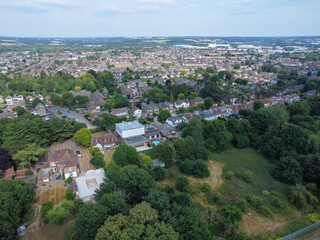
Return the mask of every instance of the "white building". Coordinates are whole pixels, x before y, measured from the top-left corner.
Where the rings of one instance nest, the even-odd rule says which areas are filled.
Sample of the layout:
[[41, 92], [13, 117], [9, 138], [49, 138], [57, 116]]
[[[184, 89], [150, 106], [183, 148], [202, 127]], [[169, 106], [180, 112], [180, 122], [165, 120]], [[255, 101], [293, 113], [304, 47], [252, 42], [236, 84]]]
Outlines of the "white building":
[[177, 100], [175, 103], [175, 107], [176, 109], [185, 108], [189, 108], [190, 104], [188, 100]]
[[76, 186], [72, 186], [72, 188], [76, 194], [80, 198], [85, 202], [89, 202], [89, 201], [93, 200], [94, 196], [96, 190], [99, 189], [100, 184], [103, 183], [105, 177], [105, 173], [102, 167], [101, 169], [91, 170], [87, 171], [84, 176], [80, 176], [76, 178], [75, 179]]
[[121, 138], [123, 139], [137, 136], [141, 136], [145, 134], [145, 128], [143, 125], [136, 121], [131, 121], [133, 122], [124, 122], [116, 124], [116, 131]]

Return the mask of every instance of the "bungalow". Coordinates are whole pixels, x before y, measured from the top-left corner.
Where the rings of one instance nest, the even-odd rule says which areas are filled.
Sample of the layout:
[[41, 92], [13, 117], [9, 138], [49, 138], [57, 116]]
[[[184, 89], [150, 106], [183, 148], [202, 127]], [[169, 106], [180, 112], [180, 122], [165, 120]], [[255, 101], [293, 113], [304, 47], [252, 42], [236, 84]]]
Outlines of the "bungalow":
[[129, 115], [128, 112], [128, 108], [126, 107], [122, 108], [113, 109], [111, 112], [111, 114], [117, 117], [127, 117], [127, 119]]
[[185, 108], [189, 108], [190, 104], [188, 100], [177, 100], [175, 103], [175, 107], [176, 109]]
[[166, 120], [166, 123], [173, 127], [175, 127], [179, 125], [181, 123], [186, 121], [187, 120], [183, 117], [182, 117], [174, 116], [176, 117], [171, 117]]
[[106, 150], [112, 149], [120, 143], [120, 141], [117, 135], [117, 134], [114, 133], [110, 131], [107, 131], [106, 133], [97, 137], [92, 137], [91, 140], [91, 144], [93, 147], [97, 147], [99, 148], [101, 152], [104, 152]]
[[195, 97], [197, 98], [190, 99], [190, 106], [196, 106], [200, 103], [204, 103], [204, 99], [200, 97]]

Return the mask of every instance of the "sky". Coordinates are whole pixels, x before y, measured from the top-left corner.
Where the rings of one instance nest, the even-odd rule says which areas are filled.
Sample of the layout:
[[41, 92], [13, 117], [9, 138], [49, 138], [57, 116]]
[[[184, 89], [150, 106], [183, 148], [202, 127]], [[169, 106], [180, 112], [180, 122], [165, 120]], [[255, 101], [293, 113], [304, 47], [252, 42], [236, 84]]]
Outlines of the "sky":
[[146, 36], [320, 36], [320, 0], [0, 0], [0, 36], [27, 37], [123, 37]]

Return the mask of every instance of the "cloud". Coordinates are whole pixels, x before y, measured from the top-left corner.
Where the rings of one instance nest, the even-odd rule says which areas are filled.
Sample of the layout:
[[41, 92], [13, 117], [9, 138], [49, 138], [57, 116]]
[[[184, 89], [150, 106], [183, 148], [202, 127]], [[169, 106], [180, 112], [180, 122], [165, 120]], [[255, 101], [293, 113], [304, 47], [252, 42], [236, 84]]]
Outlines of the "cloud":
[[169, 4], [176, 3], [172, 0], [139, 0], [139, 2], [144, 3], [159, 4]]
[[100, 9], [95, 12], [97, 16], [103, 17], [107, 17], [114, 16], [122, 14], [128, 14], [134, 12], [131, 10], [123, 8], [113, 5], [110, 6], [107, 6]]

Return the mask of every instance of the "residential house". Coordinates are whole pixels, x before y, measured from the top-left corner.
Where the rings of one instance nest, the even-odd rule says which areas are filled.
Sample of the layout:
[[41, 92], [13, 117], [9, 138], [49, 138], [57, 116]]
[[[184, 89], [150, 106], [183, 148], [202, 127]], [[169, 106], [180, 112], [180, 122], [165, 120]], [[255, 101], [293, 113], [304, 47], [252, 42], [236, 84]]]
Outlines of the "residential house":
[[217, 119], [217, 116], [215, 114], [214, 115], [210, 109], [208, 110], [203, 110], [198, 113], [196, 117], [201, 120], [203, 119], [209, 121], [211, 121]]
[[142, 112], [149, 117], [153, 115], [153, 113], [159, 114], [159, 109], [158, 105], [151, 101], [149, 104], [148, 104], [144, 102], [141, 105]]
[[47, 160], [43, 166], [42, 167], [42, 175], [45, 176], [49, 176], [49, 177], [53, 174], [58, 173], [62, 174], [64, 173], [66, 179], [69, 177], [77, 177], [79, 173], [79, 170], [77, 161], [78, 159], [76, 154], [70, 149], [56, 149], [58, 150], [53, 150], [48, 152], [47, 156]]
[[31, 111], [34, 115], [45, 116], [46, 114], [46, 110], [44, 104], [40, 103], [38, 103]]
[[171, 117], [166, 120], [166, 123], [173, 127], [175, 127], [179, 125], [181, 123], [186, 121], [187, 120], [183, 117], [175, 116], [176, 117]]
[[151, 124], [147, 124], [146, 126], [145, 124], [145, 136], [148, 140], [152, 139], [156, 139], [160, 138], [160, 132], [158, 128]]
[[170, 112], [171, 113], [175, 112], [174, 111], [174, 105], [170, 103], [167, 101], [165, 102], [160, 102], [159, 105], [159, 109], [162, 110], [166, 110]]
[[11, 104], [13, 102], [13, 98], [11, 96], [7, 96], [9, 97], [5, 97], [7, 98], [5, 99], [7, 103], [7, 104]]
[[122, 108], [112, 109], [111, 114], [117, 117], [126, 117], [128, 118], [129, 117], [128, 110], [128, 109], [129, 108], [126, 107]]
[[190, 106], [196, 106], [200, 103], [204, 103], [204, 99], [200, 97], [195, 97], [197, 98], [190, 99]]
[[92, 137], [91, 140], [91, 144], [93, 147], [97, 147], [99, 148], [101, 152], [104, 152], [106, 150], [112, 149], [113, 148], [119, 144], [120, 142], [119, 138], [116, 133], [114, 133], [109, 130], [104, 134], [97, 137]]
[[175, 108], [177, 109], [184, 108], [186, 108], [184, 109], [189, 108], [190, 104], [188, 100], [177, 100], [175, 103]]
[[179, 137], [180, 135], [178, 131], [177, 132], [176, 128], [171, 126], [167, 124], [156, 123], [152, 123], [152, 125], [159, 129], [161, 136], [166, 138]]
[[135, 119], [139, 119], [142, 115], [142, 110], [137, 107], [135, 107], [131, 109], [130, 110]]

